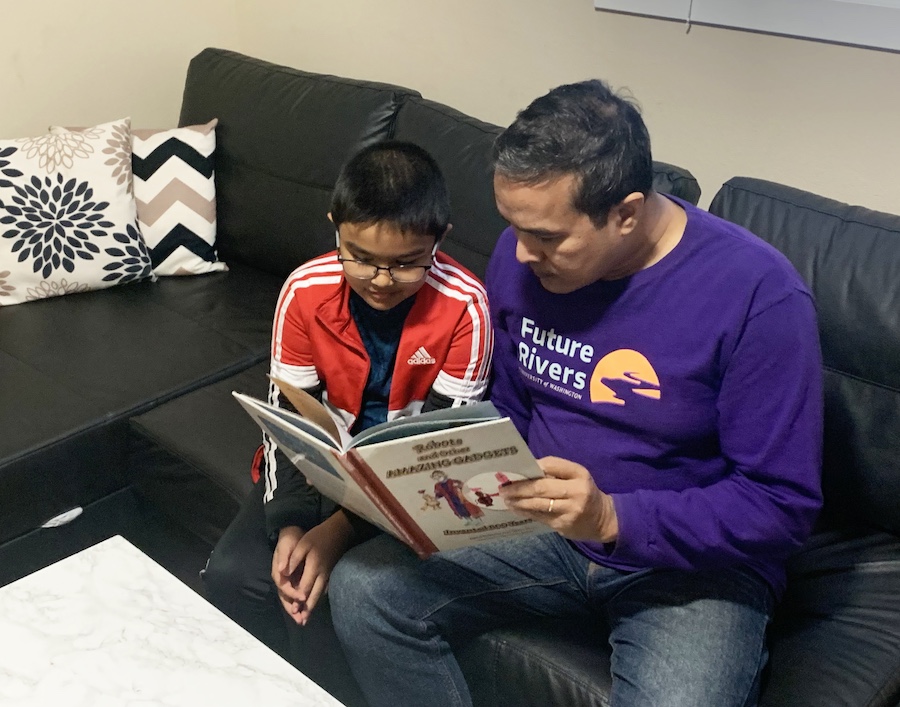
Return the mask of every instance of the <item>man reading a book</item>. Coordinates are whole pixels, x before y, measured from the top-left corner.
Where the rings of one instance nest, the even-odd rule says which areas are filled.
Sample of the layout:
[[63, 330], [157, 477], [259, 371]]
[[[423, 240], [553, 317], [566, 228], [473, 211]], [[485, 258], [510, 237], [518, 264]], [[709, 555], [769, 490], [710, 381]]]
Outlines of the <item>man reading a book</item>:
[[[311, 394], [324, 404], [344, 440], [372, 425], [438, 408], [463, 405], [481, 400], [485, 392], [492, 354], [492, 333], [484, 288], [476, 277], [438, 248], [449, 228], [450, 206], [444, 179], [433, 157], [414, 144], [392, 141], [364, 148], [344, 166], [335, 186], [329, 216], [335, 228], [336, 249], [297, 267], [284, 284], [275, 310], [272, 343], [269, 402], [293, 409], [275, 381]], [[210, 601], [278, 652], [287, 653], [293, 625], [305, 625], [327, 585], [333, 566], [348, 548], [378, 534], [373, 526], [319, 494], [267, 436], [254, 462], [258, 483], [211, 554], [204, 576]]]
[[492, 402], [515, 422], [546, 476], [502, 485], [501, 495], [508, 507], [557, 531], [440, 553], [422, 561], [396, 540], [384, 536], [345, 556], [331, 577], [330, 596], [336, 630], [370, 707], [472, 705], [469, 690], [451, 649], [452, 641], [496, 625], [557, 616], [597, 625], [597, 642], [612, 646], [610, 704], [619, 707], [691, 706], [742, 707], [756, 704], [766, 655], [766, 627], [785, 584], [785, 561], [807, 538], [821, 503], [822, 374], [814, 305], [808, 288], [784, 256], [755, 236], [683, 201], [654, 191], [649, 134], [635, 105], [596, 80], [556, 88], [527, 107], [496, 141], [494, 186], [498, 209], [510, 224], [497, 243], [486, 276], [496, 339]]

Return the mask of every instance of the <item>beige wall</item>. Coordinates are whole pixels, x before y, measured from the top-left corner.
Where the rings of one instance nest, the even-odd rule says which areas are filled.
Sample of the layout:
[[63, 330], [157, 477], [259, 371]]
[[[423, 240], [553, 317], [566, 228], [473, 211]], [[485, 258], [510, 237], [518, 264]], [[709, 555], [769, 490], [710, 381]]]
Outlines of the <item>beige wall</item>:
[[653, 137], [655, 157], [690, 168], [702, 183], [705, 206], [723, 181], [737, 174], [770, 179], [873, 208], [900, 213], [900, 55], [695, 25], [688, 35], [680, 23], [596, 12], [590, 0], [269, 0], [252, 3], [247, 0], [240, 5], [244, 50], [266, 59], [310, 70], [397, 83], [488, 121], [506, 125], [527, 102], [556, 84], [597, 76], [630, 88], [641, 104]]
[[77, 3], [70, 0], [0, 0], [0, 138], [15, 138], [43, 133], [49, 124], [90, 125], [130, 115], [136, 127], [167, 127], [176, 125], [187, 64], [191, 56], [207, 46], [234, 46], [237, 39], [236, 0], [152, 0], [145, 2], [98, 0]]
[[221, 46], [299, 68], [401, 84], [485, 120], [506, 125], [529, 100], [560, 83], [598, 76], [631, 89], [642, 105], [653, 138], [655, 157], [691, 168], [702, 184], [704, 206], [725, 179], [737, 174], [767, 178], [870, 207], [900, 213], [900, 130], [900, 55], [698, 26], [687, 35], [678, 23], [596, 12], [590, 0], [171, 0], [138, 3], [100, 0], [77, 4], [66, 0], [2, 1], [0, 61], [0, 139], [42, 132], [49, 123], [92, 124], [130, 114], [138, 127], [175, 125], [188, 59], [205, 46]]

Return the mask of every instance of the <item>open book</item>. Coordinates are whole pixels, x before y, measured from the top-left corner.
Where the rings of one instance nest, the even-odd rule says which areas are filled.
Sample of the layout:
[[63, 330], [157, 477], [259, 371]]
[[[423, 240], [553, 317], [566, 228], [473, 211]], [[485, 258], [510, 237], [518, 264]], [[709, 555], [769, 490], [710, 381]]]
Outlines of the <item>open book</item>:
[[550, 527], [509, 512], [498, 492], [499, 485], [510, 481], [543, 476], [543, 473], [510, 419], [501, 416], [490, 402], [430, 412], [377, 425], [342, 443], [336, 426], [323, 405], [303, 391], [279, 381], [273, 381], [297, 409], [300, 415], [238, 392], [232, 394], [315, 488], [325, 495], [408, 544], [422, 558], [436, 552], [486, 541], [550, 531]]

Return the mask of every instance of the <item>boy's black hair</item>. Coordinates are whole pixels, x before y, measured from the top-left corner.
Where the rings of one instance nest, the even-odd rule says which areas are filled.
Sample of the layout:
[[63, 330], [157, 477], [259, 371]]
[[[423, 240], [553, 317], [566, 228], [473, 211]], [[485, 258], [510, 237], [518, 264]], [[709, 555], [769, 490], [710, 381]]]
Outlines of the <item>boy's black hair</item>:
[[446, 231], [450, 217], [449, 195], [443, 176], [436, 162], [426, 150], [412, 143], [399, 141], [383, 141], [364, 148], [352, 157], [343, 167], [335, 185], [330, 209], [334, 226], [339, 227], [342, 223], [369, 224], [380, 222], [394, 223], [402, 232], [441, 237]]
[[605, 225], [610, 209], [632, 192], [648, 194], [652, 188], [653, 177], [650, 137], [635, 103], [613, 92], [605, 82], [596, 79], [557, 87], [519, 112], [515, 120], [495, 141], [493, 153], [495, 170], [499, 174], [515, 182], [534, 184], [571, 174], [578, 180], [572, 202], [575, 209], [588, 215], [597, 227]]

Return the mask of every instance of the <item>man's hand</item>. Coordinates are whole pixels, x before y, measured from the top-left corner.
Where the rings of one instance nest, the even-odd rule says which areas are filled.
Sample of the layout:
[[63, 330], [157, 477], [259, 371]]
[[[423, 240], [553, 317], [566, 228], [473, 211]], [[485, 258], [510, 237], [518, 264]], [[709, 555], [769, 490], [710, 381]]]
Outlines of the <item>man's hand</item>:
[[282, 529], [273, 555], [272, 574], [282, 605], [290, 617], [298, 624], [305, 625], [310, 615], [327, 586], [332, 571], [337, 562], [350, 546], [352, 529], [343, 511], [338, 511], [324, 522], [305, 533], [298, 526], [289, 526]]
[[599, 490], [589, 472], [584, 466], [568, 460], [548, 456], [537, 461], [547, 476], [539, 479], [530, 479], [513, 482], [500, 489], [501, 496], [511, 510], [521, 515], [546, 524], [567, 538], [605, 543], [615, 541], [618, 536], [618, 523], [612, 497]]

